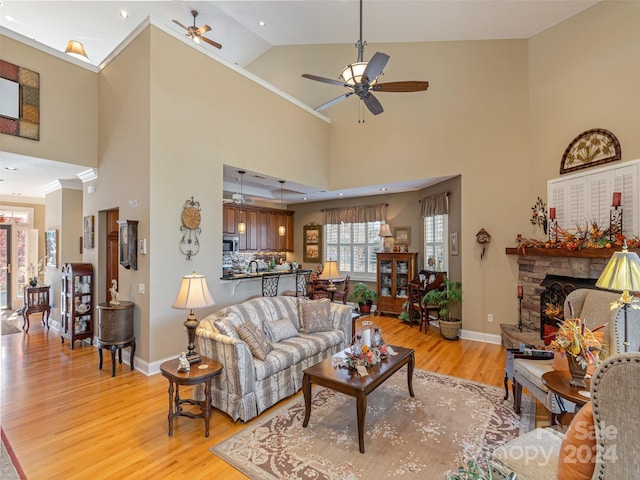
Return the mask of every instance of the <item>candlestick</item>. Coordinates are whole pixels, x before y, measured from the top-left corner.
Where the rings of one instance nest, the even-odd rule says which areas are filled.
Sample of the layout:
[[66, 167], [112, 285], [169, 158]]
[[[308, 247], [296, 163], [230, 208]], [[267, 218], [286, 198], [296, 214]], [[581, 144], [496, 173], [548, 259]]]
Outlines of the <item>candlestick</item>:
[[549, 219], [551, 220], [555, 220], [556, 218], [556, 209], [557, 208], [553, 207], [549, 209]]
[[621, 206], [621, 198], [622, 192], [613, 192], [612, 206], [614, 207], [618, 207]]
[[517, 288], [517, 292], [518, 298], [523, 298], [523, 287], [522, 285], [518, 285]]

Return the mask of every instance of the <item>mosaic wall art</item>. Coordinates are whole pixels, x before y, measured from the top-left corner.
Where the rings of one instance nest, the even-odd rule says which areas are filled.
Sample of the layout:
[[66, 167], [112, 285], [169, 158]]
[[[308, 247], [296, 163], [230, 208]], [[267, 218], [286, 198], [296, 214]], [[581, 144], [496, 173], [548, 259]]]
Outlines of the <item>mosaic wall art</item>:
[[[3, 110], [0, 116], [0, 133], [13, 135], [35, 140], [39, 140], [40, 124], [40, 96], [39, 73], [27, 69], [2, 60], [0, 60], [0, 80], [3, 84], [3, 95], [7, 92], [16, 92], [18, 96], [17, 101], [18, 108], [15, 115]], [[3, 96], [3, 102], [8, 101]], [[15, 86], [19, 88], [11, 88]]]

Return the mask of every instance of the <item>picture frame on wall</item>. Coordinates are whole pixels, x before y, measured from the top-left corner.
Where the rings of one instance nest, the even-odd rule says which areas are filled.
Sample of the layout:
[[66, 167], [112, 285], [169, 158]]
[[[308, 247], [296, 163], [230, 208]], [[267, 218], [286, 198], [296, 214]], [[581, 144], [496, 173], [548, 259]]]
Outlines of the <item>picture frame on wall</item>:
[[94, 248], [95, 245], [94, 240], [94, 225], [95, 219], [94, 215], [89, 215], [84, 217], [84, 248]]
[[49, 230], [45, 232], [45, 251], [46, 267], [51, 268], [57, 268], [57, 230]]
[[322, 225], [305, 225], [303, 228], [303, 262], [322, 263]]
[[394, 227], [394, 244], [399, 245], [409, 245], [411, 242], [411, 228], [407, 226], [408, 227]]
[[455, 232], [451, 232], [450, 237], [450, 253], [455, 256], [459, 255], [458, 233], [457, 231]]

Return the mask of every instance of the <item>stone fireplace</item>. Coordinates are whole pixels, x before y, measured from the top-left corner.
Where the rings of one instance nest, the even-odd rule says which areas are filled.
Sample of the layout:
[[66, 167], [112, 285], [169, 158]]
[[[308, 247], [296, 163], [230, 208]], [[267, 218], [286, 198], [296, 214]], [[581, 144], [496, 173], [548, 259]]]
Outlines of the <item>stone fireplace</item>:
[[522, 333], [518, 327], [518, 311], [514, 312], [514, 324], [501, 324], [502, 336], [502, 343], [505, 348], [515, 348], [522, 342], [541, 346], [545, 324], [555, 324], [554, 320], [545, 315], [546, 303], [564, 302], [564, 297], [575, 288], [593, 288], [614, 250], [610, 249], [588, 249], [577, 251], [571, 251], [563, 249], [549, 249], [537, 248], [529, 249], [523, 254], [515, 248], [507, 248], [506, 254], [518, 255], [518, 284], [523, 286], [523, 295], [521, 311]]

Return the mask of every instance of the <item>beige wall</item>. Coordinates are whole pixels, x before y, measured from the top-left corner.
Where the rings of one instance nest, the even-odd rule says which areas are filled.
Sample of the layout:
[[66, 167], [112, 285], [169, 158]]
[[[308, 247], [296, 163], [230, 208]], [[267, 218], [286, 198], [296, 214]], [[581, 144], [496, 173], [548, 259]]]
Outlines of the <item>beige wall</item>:
[[[51, 284], [51, 298], [53, 307], [50, 315], [53, 323], [60, 322], [60, 300], [61, 268], [64, 263], [83, 262], [79, 247], [79, 239], [83, 233], [82, 200], [82, 191], [62, 188], [45, 195], [45, 226], [44, 231], [57, 230], [57, 267], [47, 267], [45, 271], [45, 283]], [[44, 244], [45, 239], [44, 232], [40, 236]]]
[[[365, 113], [365, 124], [357, 123], [358, 105], [353, 97], [325, 111], [332, 121], [329, 158], [331, 189], [390, 183], [418, 178], [459, 176], [459, 202], [451, 204], [457, 218], [452, 222], [451, 231], [459, 231], [460, 256], [452, 259], [452, 265], [460, 269], [464, 292], [463, 313], [463, 328], [480, 334], [499, 334], [499, 323], [515, 323], [517, 310], [515, 296], [505, 298], [504, 292], [513, 292], [517, 276], [514, 264], [503, 254], [505, 246], [513, 246], [516, 234], [528, 228], [529, 205], [533, 203], [523, 171], [528, 168], [528, 43], [523, 40], [503, 41], [417, 43], [413, 44], [369, 44], [365, 58], [377, 51], [382, 51], [392, 56], [382, 81], [429, 80], [428, 92], [399, 94], [376, 94], [386, 111], [377, 118]], [[349, 45], [334, 45], [325, 47], [305, 46], [273, 48], [250, 66], [250, 70], [288, 92], [315, 106], [342, 93], [339, 88], [300, 78], [300, 73], [307, 72], [330, 77], [344, 64], [352, 61], [353, 47]], [[474, 235], [481, 228], [487, 229], [492, 236], [490, 254], [481, 262]], [[493, 313], [494, 323], [486, 323], [487, 313]]]
[[545, 197], [547, 179], [558, 177], [563, 152], [572, 140], [582, 132], [595, 128], [604, 128], [614, 133], [620, 142], [623, 162], [640, 158], [640, 137], [637, 132], [640, 121], [640, 96], [638, 92], [640, 75], [640, 2], [607, 1], [600, 3], [578, 15], [532, 38], [530, 42], [530, 64], [531, 148], [529, 173], [534, 194]]
[[0, 36], [0, 57], [4, 60], [40, 73], [40, 140], [36, 141], [8, 135], [0, 135], [0, 150], [30, 156], [91, 167], [97, 167], [98, 106], [97, 100], [98, 79], [95, 73], [23, 44], [5, 36]]

